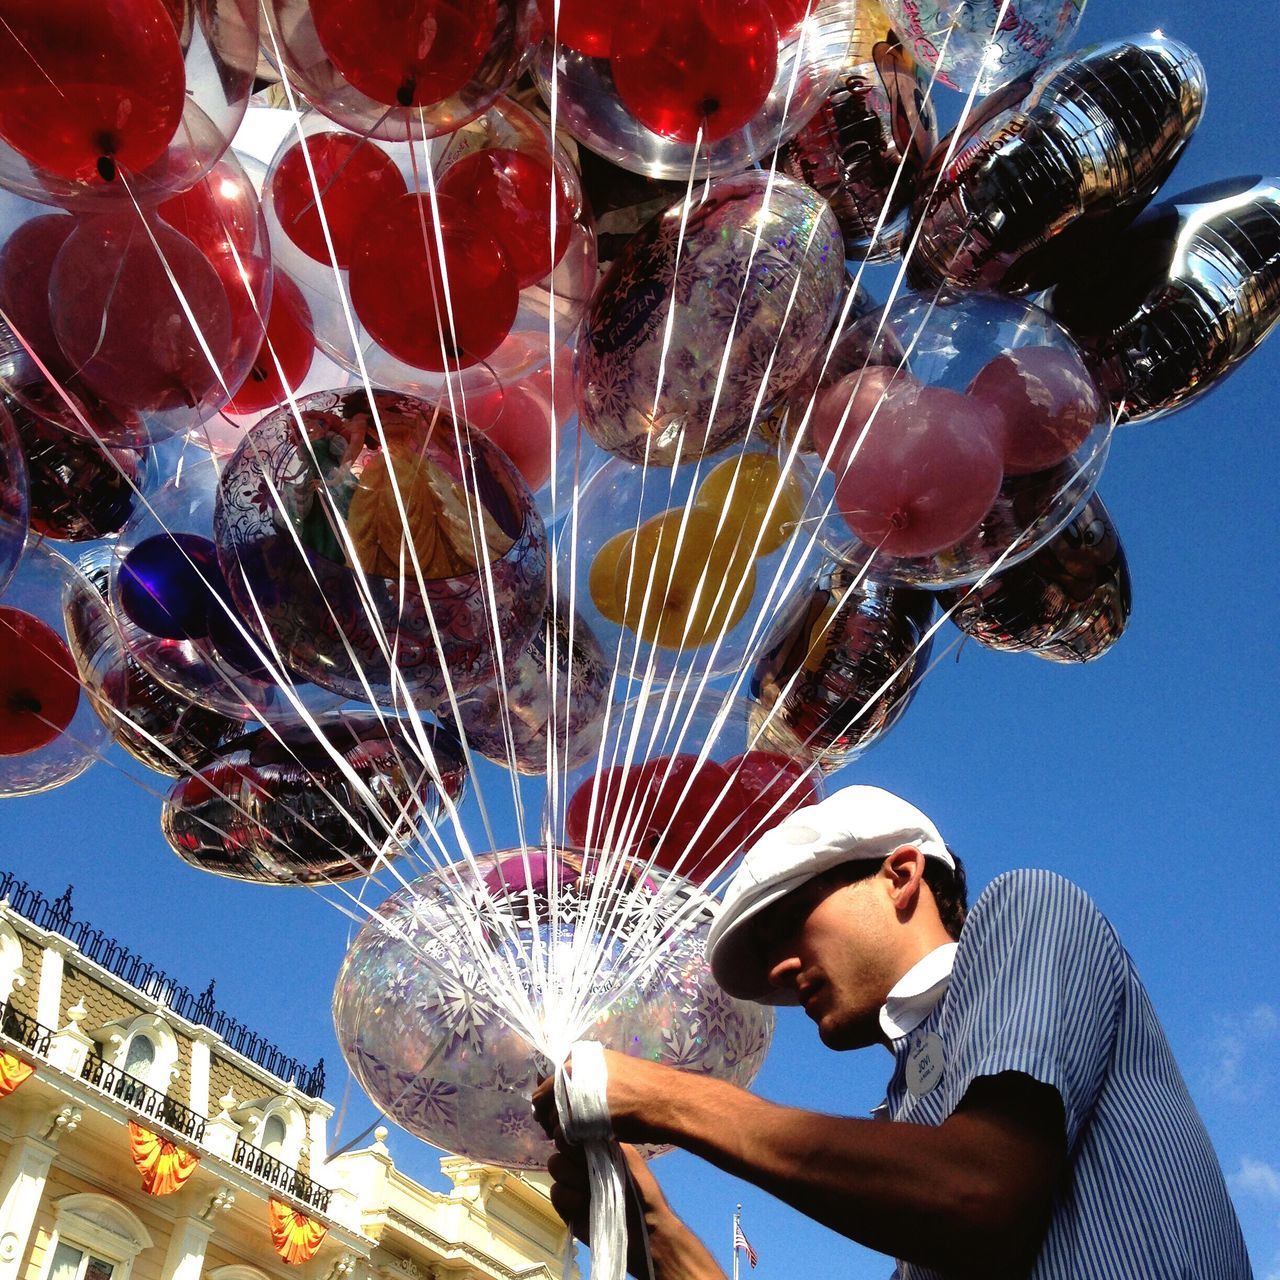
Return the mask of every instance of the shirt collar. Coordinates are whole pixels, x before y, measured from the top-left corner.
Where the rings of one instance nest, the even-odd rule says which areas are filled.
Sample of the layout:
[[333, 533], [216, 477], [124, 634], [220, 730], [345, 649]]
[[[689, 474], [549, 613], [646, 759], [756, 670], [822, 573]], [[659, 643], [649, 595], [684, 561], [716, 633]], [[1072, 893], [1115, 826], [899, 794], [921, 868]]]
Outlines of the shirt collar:
[[938, 947], [920, 960], [899, 979], [888, 995], [879, 1015], [880, 1027], [891, 1041], [908, 1035], [933, 1012], [948, 988], [958, 944], [950, 943]]

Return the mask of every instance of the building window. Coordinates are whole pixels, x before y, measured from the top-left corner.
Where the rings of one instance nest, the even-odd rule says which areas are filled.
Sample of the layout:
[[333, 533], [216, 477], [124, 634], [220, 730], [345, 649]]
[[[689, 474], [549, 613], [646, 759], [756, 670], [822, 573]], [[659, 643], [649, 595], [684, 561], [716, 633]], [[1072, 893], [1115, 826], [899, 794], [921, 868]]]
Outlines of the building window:
[[261, 1149], [268, 1154], [279, 1159], [283, 1157], [285, 1143], [288, 1131], [285, 1121], [279, 1113], [269, 1115], [263, 1125], [259, 1144]]
[[94, 1193], [75, 1193], [53, 1201], [54, 1228], [41, 1280], [129, 1280], [134, 1258], [153, 1244], [152, 1238], [138, 1217], [126, 1206], [110, 1197]]
[[[131, 1039], [123, 1068], [126, 1073], [142, 1080], [148, 1080], [156, 1055], [154, 1044], [149, 1037], [141, 1033], [137, 1033]], [[74, 1280], [83, 1280], [78, 1277]]]
[[111, 1280], [117, 1264], [101, 1258], [86, 1250], [82, 1250], [60, 1239], [54, 1252], [47, 1280]]

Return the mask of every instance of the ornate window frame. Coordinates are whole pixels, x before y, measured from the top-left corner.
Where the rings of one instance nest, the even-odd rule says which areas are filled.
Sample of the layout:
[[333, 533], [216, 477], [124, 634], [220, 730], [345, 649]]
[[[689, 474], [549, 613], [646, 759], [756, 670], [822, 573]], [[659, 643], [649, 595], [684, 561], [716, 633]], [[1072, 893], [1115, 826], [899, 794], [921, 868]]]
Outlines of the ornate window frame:
[[0, 918], [0, 1002], [8, 1003], [16, 986], [25, 986], [31, 975], [25, 965], [21, 940], [19, 936], [7, 920]]
[[131, 1046], [137, 1036], [144, 1035], [149, 1039], [154, 1050], [153, 1060], [139, 1079], [162, 1094], [167, 1094], [170, 1085], [180, 1073], [180, 1047], [175, 1033], [163, 1017], [155, 1013], [140, 1013], [132, 1018], [122, 1018], [101, 1027], [91, 1033], [101, 1046], [102, 1056], [118, 1070], [124, 1071]]
[[241, 1105], [233, 1115], [241, 1124], [241, 1132], [246, 1141], [261, 1149], [264, 1130], [269, 1119], [279, 1117], [284, 1123], [285, 1133], [279, 1153], [272, 1156], [284, 1164], [296, 1169], [308, 1137], [307, 1115], [295, 1099], [289, 1096], [279, 1095]]
[[100, 1193], [82, 1192], [63, 1196], [53, 1202], [54, 1226], [42, 1263], [40, 1280], [49, 1280], [57, 1247], [60, 1242], [93, 1254], [113, 1264], [112, 1280], [128, 1280], [136, 1256], [153, 1245], [152, 1237], [140, 1219], [123, 1203]]

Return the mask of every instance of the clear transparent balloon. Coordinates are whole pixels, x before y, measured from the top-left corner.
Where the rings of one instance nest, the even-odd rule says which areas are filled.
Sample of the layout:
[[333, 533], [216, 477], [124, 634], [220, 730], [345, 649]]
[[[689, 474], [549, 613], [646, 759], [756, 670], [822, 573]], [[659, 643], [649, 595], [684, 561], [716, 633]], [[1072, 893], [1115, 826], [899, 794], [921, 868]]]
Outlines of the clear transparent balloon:
[[101, 545], [85, 551], [77, 560], [78, 574], [64, 593], [63, 607], [69, 645], [85, 692], [114, 741], [147, 767], [168, 776], [180, 776], [213, 760], [222, 744], [244, 733], [242, 721], [195, 703], [162, 684], [129, 654], [110, 604], [112, 556], [109, 546]]
[[551, 103], [554, 83], [557, 125], [600, 156], [624, 168], [655, 178], [682, 180], [735, 173], [766, 157], [813, 116], [847, 60], [855, 18], [856, 0], [820, 0], [800, 26], [779, 36], [776, 73], [762, 105], [744, 127], [700, 146], [655, 132], [637, 118], [620, 97], [609, 57], [595, 57], [544, 38], [532, 68], [544, 100]]
[[547, 598], [546, 532], [525, 482], [498, 448], [422, 400], [389, 392], [337, 391], [312, 395], [299, 403], [303, 432], [287, 408], [265, 418], [252, 429], [224, 469], [214, 530], [219, 560], [238, 609], [293, 669], [325, 688], [362, 701], [412, 700], [425, 708], [483, 682], [491, 672], [496, 634], [514, 647], [525, 644], [538, 626]]
[[791, 457], [796, 432], [802, 436], [797, 460], [808, 470], [811, 488], [803, 520], [814, 523], [823, 546], [840, 563], [869, 568], [878, 577], [933, 587], [974, 581], [996, 566], [1009, 566], [1031, 555], [1075, 514], [1094, 489], [1106, 458], [1112, 433], [1100, 395], [1073, 341], [1053, 319], [1032, 304], [991, 294], [940, 293], [936, 296], [908, 295], [855, 323], [840, 336], [815, 395], [799, 394], [791, 408], [782, 457]]
[[[204, 452], [174, 448], [173, 473], [126, 526], [113, 550], [111, 605], [127, 653], [162, 684], [189, 701], [239, 720], [273, 720], [294, 714], [295, 699], [314, 711], [338, 704], [339, 697], [299, 678], [255, 635], [246, 618], [232, 603], [216, 560], [213, 538], [219, 464]], [[159, 634], [133, 618], [125, 604], [125, 579], [135, 582], [133, 610], [145, 609], [181, 619], [170, 632], [186, 627], [187, 634]], [[121, 576], [126, 565], [142, 566]]]
[[[352, 944], [336, 982], [333, 1011], [339, 1045], [354, 1076], [386, 1116], [435, 1146], [480, 1161], [513, 1168], [544, 1169], [553, 1147], [533, 1119], [531, 1091], [552, 1066], [550, 1055], [585, 1037], [639, 1057], [749, 1085], [763, 1061], [773, 1030], [773, 1010], [726, 996], [713, 981], [704, 955], [711, 903], [682, 882], [614, 866], [612, 874], [572, 851], [518, 848], [443, 867], [389, 898]], [[592, 902], [594, 875], [609, 875]]]
[[562, 579], [576, 579], [578, 607], [624, 682], [670, 681], [691, 672], [706, 678], [734, 673], [762, 636], [762, 615], [778, 605], [782, 588], [776, 580], [813, 555], [807, 539], [793, 539], [808, 498], [809, 476], [799, 466], [785, 472], [767, 443], [757, 438], [707, 457], [668, 468], [647, 468], [612, 458], [585, 485], [579, 498], [577, 519], [558, 529], [556, 549]]
[[[513, 384], [546, 362], [549, 336], [555, 348], [572, 340], [596, 279], [595, 232], [575, 168], [561, 148], [552, 149], [549, 133], [531, 114], [509, 99], [499, 99], [482, 115], [450, 136], [411, 142], [402, 134], [365, 140], [344, 132], [316, 111], [305, 114], [300, 128], [308, 147], [351, 147], [378, 180], [380, 192], [344, 220], [333, 196], [325, 211], [330, 240], [316, 227], [311, 253], [300, 247], [298, 227], [301, 217], [314, 217], [314, 186], [304, 164], [297, 131], [285, 135], [269, 170], [264, 204], [276, 268], [297, 286], [310, 310], [316, 342], [334, 361], [375, 385], [438, 399], [448, 407], [450, 398], [470, 394], [487, 395]], [[448, 359], [448, 374], [406, 362], [374, 339], [352, 306], [349, 264], [355, 224], [397, 199], [397, 192], [421, 195], [424, 236], [435, 246], [433, 208], [469, 214], [432, 191], [456, 162], [480, 150], [511, 150], [553, 170], [557, 181], [557, 259], [547, 275], [519, 290], [514, 319], [504, 340], [471, 364]], [[447, 306], [423, 327], [447, 331], [458, 318]], [[337, 173], [326, 184], [312, 156], [322, 195], [328, 186], [338, 193]]]
[[62, 611], [63, 592], [74, 582], [77, 570], [64, 557], [37, 541], [28, 547], [18, 571], [0, 599], [0, 785], [0, 796], [16, 796], [48, 790], [71, 781], [92, 765], [106, 744], [107, 733], [82, 691], [73, 659], [67, 646]]
[[[49, 119], [63, 118], [83, 131], [84, 165], [76, 170], [42, 164], [38, 155], [11, 147], [0, 126], [0, 186], [42, 203], [62, 205], [80, 214], [152, 204], [189, 188], [208, 174], [227, 149], [249, 103], [258, 62], [259, 12], [254, 0], [138, 0], [134, 4], [115, 5], [114, 20], [121, 44], [98, 50], [103, 59], [118, 66], [137, 30], [131, 26], [141, 12], [162, 17], [175, 28], [163, 37], [164, 52], [173, 58], [173, 111], [167, 135], [156, 140], [141, 168], [126, 163], [94, 165], [94, 119], [78, 111], [62, 92], [69, 86], [59, 84], [61, 59], [54, 55], [48, 67]], [[67, 47], [65, 25], [50, 32], [54, 51]], [[50, 14], [52, 23], [67, 5], [60, 4]], [[104, 119], [95, 123], [109, 128], [119, 121]], [[93, 44], [80, 52], [91, 57]], [[134, 109], [140, 112], [144, 104], [135, 100]], [[137, 69], [145, 79], [146, 65]]]
[[[330, 35], [328, 48], [317, 26], [311, 0], [269, 0], [263, 34], [263, 50], [294, 89], [321, 112], [345, 128], [379, 139], [429, 138], [453, 133], [483, 113], [515, 81], [526, 60], [539, 23], [535, 0], [482, 0], [470, 8], [475, 17], [489, 18], [489, 39], [475, 41], [467, 59], [453, 62], [464, 70], [436, 80], [436, 88], [449, 91], [433, 99], [430, 79], [421, 82], [407, 107], [398, 101], [396, 91], [406, 85], [391, 85], [391, 92], [372, 97], [338, 69], [344, 63], [344, 51]], [[407, 16], [428, 24], [436, 7], [464, 14], [468, 6], [452, 4], [437, 6], [430, 0], [421, 0], [400, 9]], [[365, 24], [381, 15], [365, 7]], [[392, 53], [393, 40], [382, 38], [383, 51]], [[379, 23], [368, 27], [368, 34], [380, 36]], [[364, 81], [367, 87], [381, 91], [380, 84]], [[389, 9], [386, 21], [395, 21]], [[406, 36], [406, 51], [412, 44]]]
[[854, 261], [893, 262], [900, 256], [908, 223], [908, 211], [928, 157], [938, 140], [937, 118], [929, 92], [929, 77], [893, 32], [881, 6], [873, 0], [858, 0], [854, 12], [854, 33], [849, 53], [836, 79], [812, 118], [778, 149], [777, 169], [817, 190], [828, 201], [843, 230], [847, 256]]
[[1081, 19], [1087, 0], [943, 0], [881, 0], [900, 37], [925, 69], [953, 88], [987, 94], [1011, 81], [1031, 73], [1070, 39]]

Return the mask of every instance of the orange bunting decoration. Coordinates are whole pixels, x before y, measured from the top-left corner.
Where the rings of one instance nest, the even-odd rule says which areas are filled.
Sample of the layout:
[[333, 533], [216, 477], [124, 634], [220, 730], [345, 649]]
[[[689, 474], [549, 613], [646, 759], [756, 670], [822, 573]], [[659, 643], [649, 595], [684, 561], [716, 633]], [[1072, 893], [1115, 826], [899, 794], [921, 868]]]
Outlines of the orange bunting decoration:
[[0, 1055], [0, 1098], [6, 1097], [13, 1092], [34, 1073], [36, 1068], [9, 1053], [3, 1051]]
[[143, 1191], [154, 1196], [163, 1196], [178, 1190], [194, 1172], [199, 1163], [199, 1158], [131, 1121], [128, 1125], [131, 1156], [141, 1175]]
[[272, 1242], [276, 1252], [288, 1264], [300, 1264], [314, 1257], [327, 1234], [328, 1228], [280, 1201], [269, 1198], [269, 1216]]

